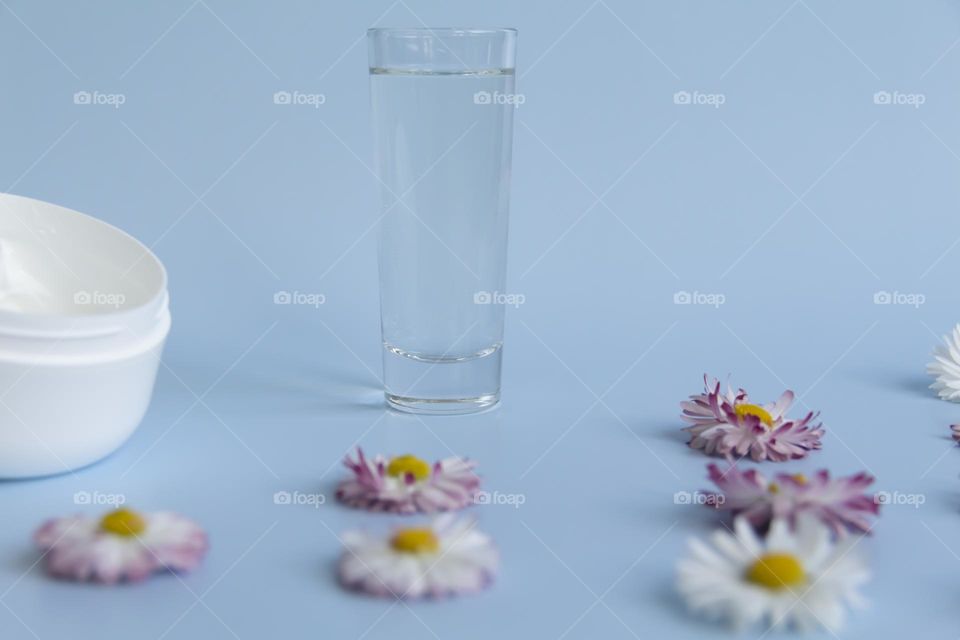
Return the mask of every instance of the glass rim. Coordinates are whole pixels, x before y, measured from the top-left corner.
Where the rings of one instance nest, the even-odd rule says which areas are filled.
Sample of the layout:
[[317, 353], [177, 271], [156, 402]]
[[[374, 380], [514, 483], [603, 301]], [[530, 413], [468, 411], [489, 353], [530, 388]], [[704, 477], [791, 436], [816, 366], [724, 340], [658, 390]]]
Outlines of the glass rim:
[[481, 27], [374, 27], [367, 30], [367, 35], [388, 35], [394, 37], [454, 36], [484, 36], [507, 35], [516, 35], [518, 31], [516, 28], [504, 27], [485, 28]]

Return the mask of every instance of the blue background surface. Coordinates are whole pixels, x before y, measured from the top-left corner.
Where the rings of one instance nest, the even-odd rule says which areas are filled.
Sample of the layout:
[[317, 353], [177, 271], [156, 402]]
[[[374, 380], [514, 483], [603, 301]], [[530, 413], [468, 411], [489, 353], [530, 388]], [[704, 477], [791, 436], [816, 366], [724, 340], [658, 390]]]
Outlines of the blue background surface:
[[[863, 544], [876, 574], [866, 591], [873, 608], [852, 618], [842, 638], [955, 637], [960, 566], [959, 453], [946, 436], [960, 409], [936, 399], [923, 370], [938, 336], [956, 323], [960, 230], [960, 6], [947, 1], [549, 2], [454, 3], [425, 1], [231, 3], [224, 0], [74, 3], [1, 0], [0, 188], [86, 211], [125, 229], [152, 247], [169, 268], [174, 323], [152, 407], [139, 430], [119, 452], [97, 466], [50, 479], [0, 484], [0, 635], [6, 640], [25, 638], [554, 638], [711, 637], [714, 627], [686, 615], [673, 590], [673, 566], [687, 539], [716, 527], [715, 513], [673, 501], [674, 492], [706, 488], [705, 457], [686, 448], [676, 403], [700, 389], [702, 372], [727, 376], [763, 401], [793, 387], [803, 408], [820, 409], [828, 430], [823, 449], [806, 460], [763, 470], [873, 472], [879, 490], [923, 496], [923, 505], [886, 507], [874, 536]], [[418, 24], [518, 27], [521, 106], [517, 111], [509, 287], [527, 302], [508, 311], [503, 405], [494, 412], [459, 418], [419, 418], [386, 412], [382, 404], [374, 222], [378, 205], [371, 155], [364, 29]], [[440, 603], [398, 603], [343, 593], [333, 580], [341, 530], [359, 526], [386, 528], [391, 519], [337, 507], [275, 505], [275, 491], [331, 494], [342, 474], [338, 459], [358, 442], [371, 451], [477, 458], [488, 490], [524, 496], [523, 506], [493, 505], [473, 510], [502, 547], [503, 569], [496, 587], [481, 596]], [[58, 583], [43, 576], [29, 535], [46, 517], [107, 508], [73, 504], [76, 493], [120, 495], [137, 508], [179, 510], [206, 525], [214, 545], [201, 571], [120, 589]], [[324, 294], [321, 307], [273, 304], [278, 290]], [[273, 104], [276, 91], [324, 94], [321, 107]], [[74, 104], [77, 91], [124, 95], [122, 107]], [[679, 291], [723, 294], [723, 306], [673, 304]], [[873, 304], [879, 291], [923, 295], [923, 305]], [[722, 106], [674, 103], [679, 91], [723, 95]], [[878, 91], [923, 96], [922, 106], [874, 103]]]

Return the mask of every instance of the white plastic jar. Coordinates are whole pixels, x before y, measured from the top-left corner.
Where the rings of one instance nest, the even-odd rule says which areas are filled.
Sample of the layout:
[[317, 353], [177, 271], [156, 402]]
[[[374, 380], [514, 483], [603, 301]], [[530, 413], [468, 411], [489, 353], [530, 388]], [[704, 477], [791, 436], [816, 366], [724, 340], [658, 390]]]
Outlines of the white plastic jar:
[[156, 256], [144, 245], [122, 231], [92, 217], [56, 205], [9, 194], [0, 194], [0, 478], [20, 478], [65, 472], [95, 462], [117, 449], [138, 426], [149, 404], [165, 340], [170, 328], [166, 272]]

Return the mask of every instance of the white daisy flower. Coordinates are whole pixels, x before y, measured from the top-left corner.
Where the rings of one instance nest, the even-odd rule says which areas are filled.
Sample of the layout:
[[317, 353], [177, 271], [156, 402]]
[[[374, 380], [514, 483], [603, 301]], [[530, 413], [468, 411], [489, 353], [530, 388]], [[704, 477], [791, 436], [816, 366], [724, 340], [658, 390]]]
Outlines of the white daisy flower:
[[340, 580], [345, 586], [375, 595], [402, 598], [439, 597], [480, 591], [492, 582], [498, 566], [498, 552], [490, 537], [476, 530], [474, 521], [466, 519], [458, 520], [449, 514], [437, 518], [427, 526], [398, 528], [387, 538], [360, 531], [347, 532], [342, 538], [345, 548], [339, 567]]
[[711, 545], [695, 539], [690, 542], [691, 555], [678, 563], [678, 589], [691, 610], [713, 619], [725, 620], [738, 630], [764, 620], [770, 628], [793, 627], [801, 631], [821, 627], [836, 631], [843, 625], [846, 605], [862, 606], [864, 602], [857, 589], [870, 578], [864, 561], [852, 551], [859, 538], [849, 537], [837, 543], [832, 542], [830, 529], [813, 517], [800, 518], [793, 533], [785, 519], [774, 520], [765, 539], [760, 539], [745, 517], [735, 519], [735, 534], [720, 529], [711, 536]]
[[927, 365], [927, 373], [935, 377], [935, 381], [929, 388], [936, 390], [941, 399], [960, 403], [960, 323], [954, 327], [952, 333], [943, 337], [944, 344], [937, 346], [934, 352], [934, 361]]
[[111, 584], [123, 581], [134, 582], [144, 580], [153, 573], [169, 570], [183, 572], [195, 569], [200, 563], [208, 549], [207, 535], [200, 526], [184, 517], [171, 512], [142, 513], [126, 508], [120, 508], [99, 518], [82, 515], [51, 519], [34, 533], [35, 542], [44, 554], [47, 570], [51, 575], [70, 580], [99, 582]]

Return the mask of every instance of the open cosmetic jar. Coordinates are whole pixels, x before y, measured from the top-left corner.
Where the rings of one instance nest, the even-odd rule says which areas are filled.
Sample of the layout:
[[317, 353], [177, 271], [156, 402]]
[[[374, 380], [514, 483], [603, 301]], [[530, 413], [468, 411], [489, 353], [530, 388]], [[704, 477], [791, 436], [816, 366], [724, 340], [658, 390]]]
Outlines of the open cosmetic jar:
[[149, 404], [165, 340], [170, 328], [166, 273], [161, 263], [146, 246], [122, 231], [93, 217], [56, 205], [9, 194], [0, 194], [0, 478], [18, 478], [63, 473], [94, 462], [116, 450], [138, 426]]

